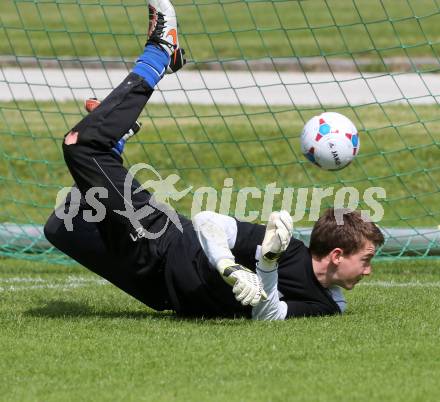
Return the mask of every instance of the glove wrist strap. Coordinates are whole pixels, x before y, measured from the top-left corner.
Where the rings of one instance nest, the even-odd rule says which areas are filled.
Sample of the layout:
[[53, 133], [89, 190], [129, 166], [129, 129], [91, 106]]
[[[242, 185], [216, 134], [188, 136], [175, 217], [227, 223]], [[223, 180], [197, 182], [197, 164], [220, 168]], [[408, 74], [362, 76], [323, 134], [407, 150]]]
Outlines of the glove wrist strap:
[[267, 260], [268, 261], [272, 261], [276, 262], [280, 257], [282, 253], [275, 253], [271, 251], [269, 251], [265, 254], [264, 254], [263, 258]]
[[228, 268], [237, 265], [233, 259], [226, 258], [219, 260], [216, 267], [218, 271], [221, 275], [223, 275], [226, 268]]
[[277, 260], [270, 260], [264, 257], [263, 255], [263, 257], [259, 259], [257, 266], [260, 270], [265, 271], [272, 271], [278, 268]]

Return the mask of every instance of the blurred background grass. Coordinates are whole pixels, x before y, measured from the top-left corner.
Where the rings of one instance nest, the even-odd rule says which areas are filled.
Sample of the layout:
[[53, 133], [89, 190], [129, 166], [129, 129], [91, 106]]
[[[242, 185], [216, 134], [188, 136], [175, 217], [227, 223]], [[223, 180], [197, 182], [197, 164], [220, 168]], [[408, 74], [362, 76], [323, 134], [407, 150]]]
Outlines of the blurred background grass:
[[[361, 132], [361, 152], [349, 168], [336, 172], [324, 171], [311, 164], [301, 154], [298, 140], [304, 121], [321, 111], [317, 109], [288, 110], [281, 107], [247, 106], [245, 112], [238, 106], [224, 106], [219, 110], [212, 106], [198, 106], [194, 109], [183, 105], [148, 105], [141, 118], [143, 129], [125, 146], [125, 166], [143, 161], [155, 167], [163, 177], [177, 171], [183, 180], [177, 186], [179, 191], [190, 185], [195, 188], [208, 185], [221, 190], [227, 177], [234, 178], [234, 190], [251, 185], [263, 190], [268, 183], [276, 182], [278, 187], [309, 188], [316, 186], [340, 188], [344, 186], [355, 186], [362, 195], [367, 187], [384, 187], [388, 195], [384, 203], [385, 217], [380, 223], [385, 226], [432, 225], [432, 217], [440, 214], [440, 199], [438, 189], [440, 178], [438, 143], [440, 139], [440, 122], [436, 120], [439, 107], [435, 105], [406, 106], [402, 105], [387, 106], [385, 115], [382, 107], [371, 105], [356, 109], [344, 108], [331, 109], [345, 114], [352, 119]], [[0, 220], [44, 222], [54, 205], [55, 194], [60, 187], [72, 185], [72, 181], [62, 158], [61, 145], [62, 137], [83, 115], [80, 105], [74, 102], [57, 103], [49, 102], [22, 102], [18, 103], [0, 103], [2, 124], [8, 129], [2, 134], [0, 174], [6, 185], [0, 186], [0, 197], [5, 204], [0, 212]], [[181, 213], [190, 215], [192, 198], [188, 196], [172, 205]], [[261, 210], [263, 200], [249, 199], [247, 210]], [[281, 207], [282, 195], [276, 195], [274, 207]], [[308, 213], [299, 224], [310, 225]], [[324, 201], [323, 207], [332, 205], [332, 197]], [[138, 180], [154, 179], [144, 174]], [[311, 189], [306, 205], [310, 207]], [[236, 191], [231, 202], [235, 206]], [[296, 196], [294, 192], [293, 206], [294, 211]]]
[[[438, 57], [440, 43], [438, 3], [432, 0], [402, 1], [388, 0], [350, 1], [328, 0], [296, 1], [174, 0], [179, 20], [182, 44], [191, 60], [196, 63], [220, 60], [246, 60], [264, 58], [281, 58], [323, 56], [366, 58], [375, 70], [383, 67], [382, 57]], [[0, 5], [2, 29], [0, 29], [0, 54], [12, 54], [17, 56], [60, 57], [90, 57], [96, 59], [121, 57], [132, 58], [137, 56], [139, 49], [145, 42], [146, 20], [147, 14], [144, 0], [77, 0], [63, 0], [55, 2], [37, 1], [3, 0]]]

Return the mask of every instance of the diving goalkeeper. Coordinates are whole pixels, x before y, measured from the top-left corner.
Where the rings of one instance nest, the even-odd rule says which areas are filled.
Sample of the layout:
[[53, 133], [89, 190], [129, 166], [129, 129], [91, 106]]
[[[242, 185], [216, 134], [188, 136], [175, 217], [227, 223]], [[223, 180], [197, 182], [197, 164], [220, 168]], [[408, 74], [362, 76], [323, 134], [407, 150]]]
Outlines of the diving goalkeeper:
[[[358, 212], [328, 210], [314, 225], [309, 248], [292, 236], [292, 219], [286, 211], [272, 213], [266, 226], [237, 221], [233, 218], [211, 212], [201, 212], [191, 220], [177, 214], [169, 222], [172, 215], [131, 177], [128, 193], [131, 197], [127, 202], [126, 178], [129, 174], [123, 165], [121, 155], [125, 142], [136, 130], [136, 120], [165, 72], [175, 72], [185, 65], [184, 52], [179, 46], [175, 11], [169, 0], [150, 0], [148, 41], [132, 71], [108, 97], [67, 133], [63, 140], [63, 151], [66, 164], [82, 196], [80, 201], [69, 195], [61, 209], [74, 207], [80, 211], [90, 209], [85, 196], [90, 189], [102, 188], [107, 196], [100, 198], [106, 209], [106, 217], [100, 222], [87, 222], [81, 212], [72, 220], [73, 230], [68, 230], [57, 212], [52, 214], [45, 226], [45, 235], [54, 246], [133, 297], [156, 310], [172, 310], [181, 316], [226, 317], [243, 316], [256, 319], [279, 320], [291, 317], [336, 314], [344, 311], [346, 305], [340, 287], [352, 289], [361, 278], [371, 272], [371, 260], [384, 237], [373, 223], [364, 221]], [[336, 215], [341, 212], [344, 224], [337, 225]]]

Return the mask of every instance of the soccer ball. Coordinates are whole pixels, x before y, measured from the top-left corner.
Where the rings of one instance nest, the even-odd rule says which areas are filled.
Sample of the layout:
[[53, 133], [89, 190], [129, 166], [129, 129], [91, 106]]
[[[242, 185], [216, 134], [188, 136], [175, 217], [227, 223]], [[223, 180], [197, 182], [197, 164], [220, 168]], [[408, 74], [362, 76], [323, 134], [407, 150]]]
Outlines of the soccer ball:
[[360, 142], [358, 133], [353, 123], [348, 118], [341, 114], [334, 112], [325, 112], [318, 116], [315, 116], [306, 123], [301, 134], [301, 150], [305, 157], [313, 163], [326, 170], [340, 170], [350, 164], [359, 151]]

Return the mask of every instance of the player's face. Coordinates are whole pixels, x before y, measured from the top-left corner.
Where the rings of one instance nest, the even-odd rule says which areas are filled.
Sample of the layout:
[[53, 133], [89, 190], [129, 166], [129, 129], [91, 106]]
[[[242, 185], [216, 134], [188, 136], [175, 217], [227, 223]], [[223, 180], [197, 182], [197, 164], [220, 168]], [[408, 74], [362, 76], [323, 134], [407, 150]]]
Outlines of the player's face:
[[347, 256], [342, 255], [335, 274], [335, 283], [346, 289], [352, 289], [365, 275], [370, 275], [372, 270], [371, 264], [371, 260], [374, 256], [375, 252], [375, 247], [373, 243], [369, 241], [367, 241], [363, 248], [356, 253]]

